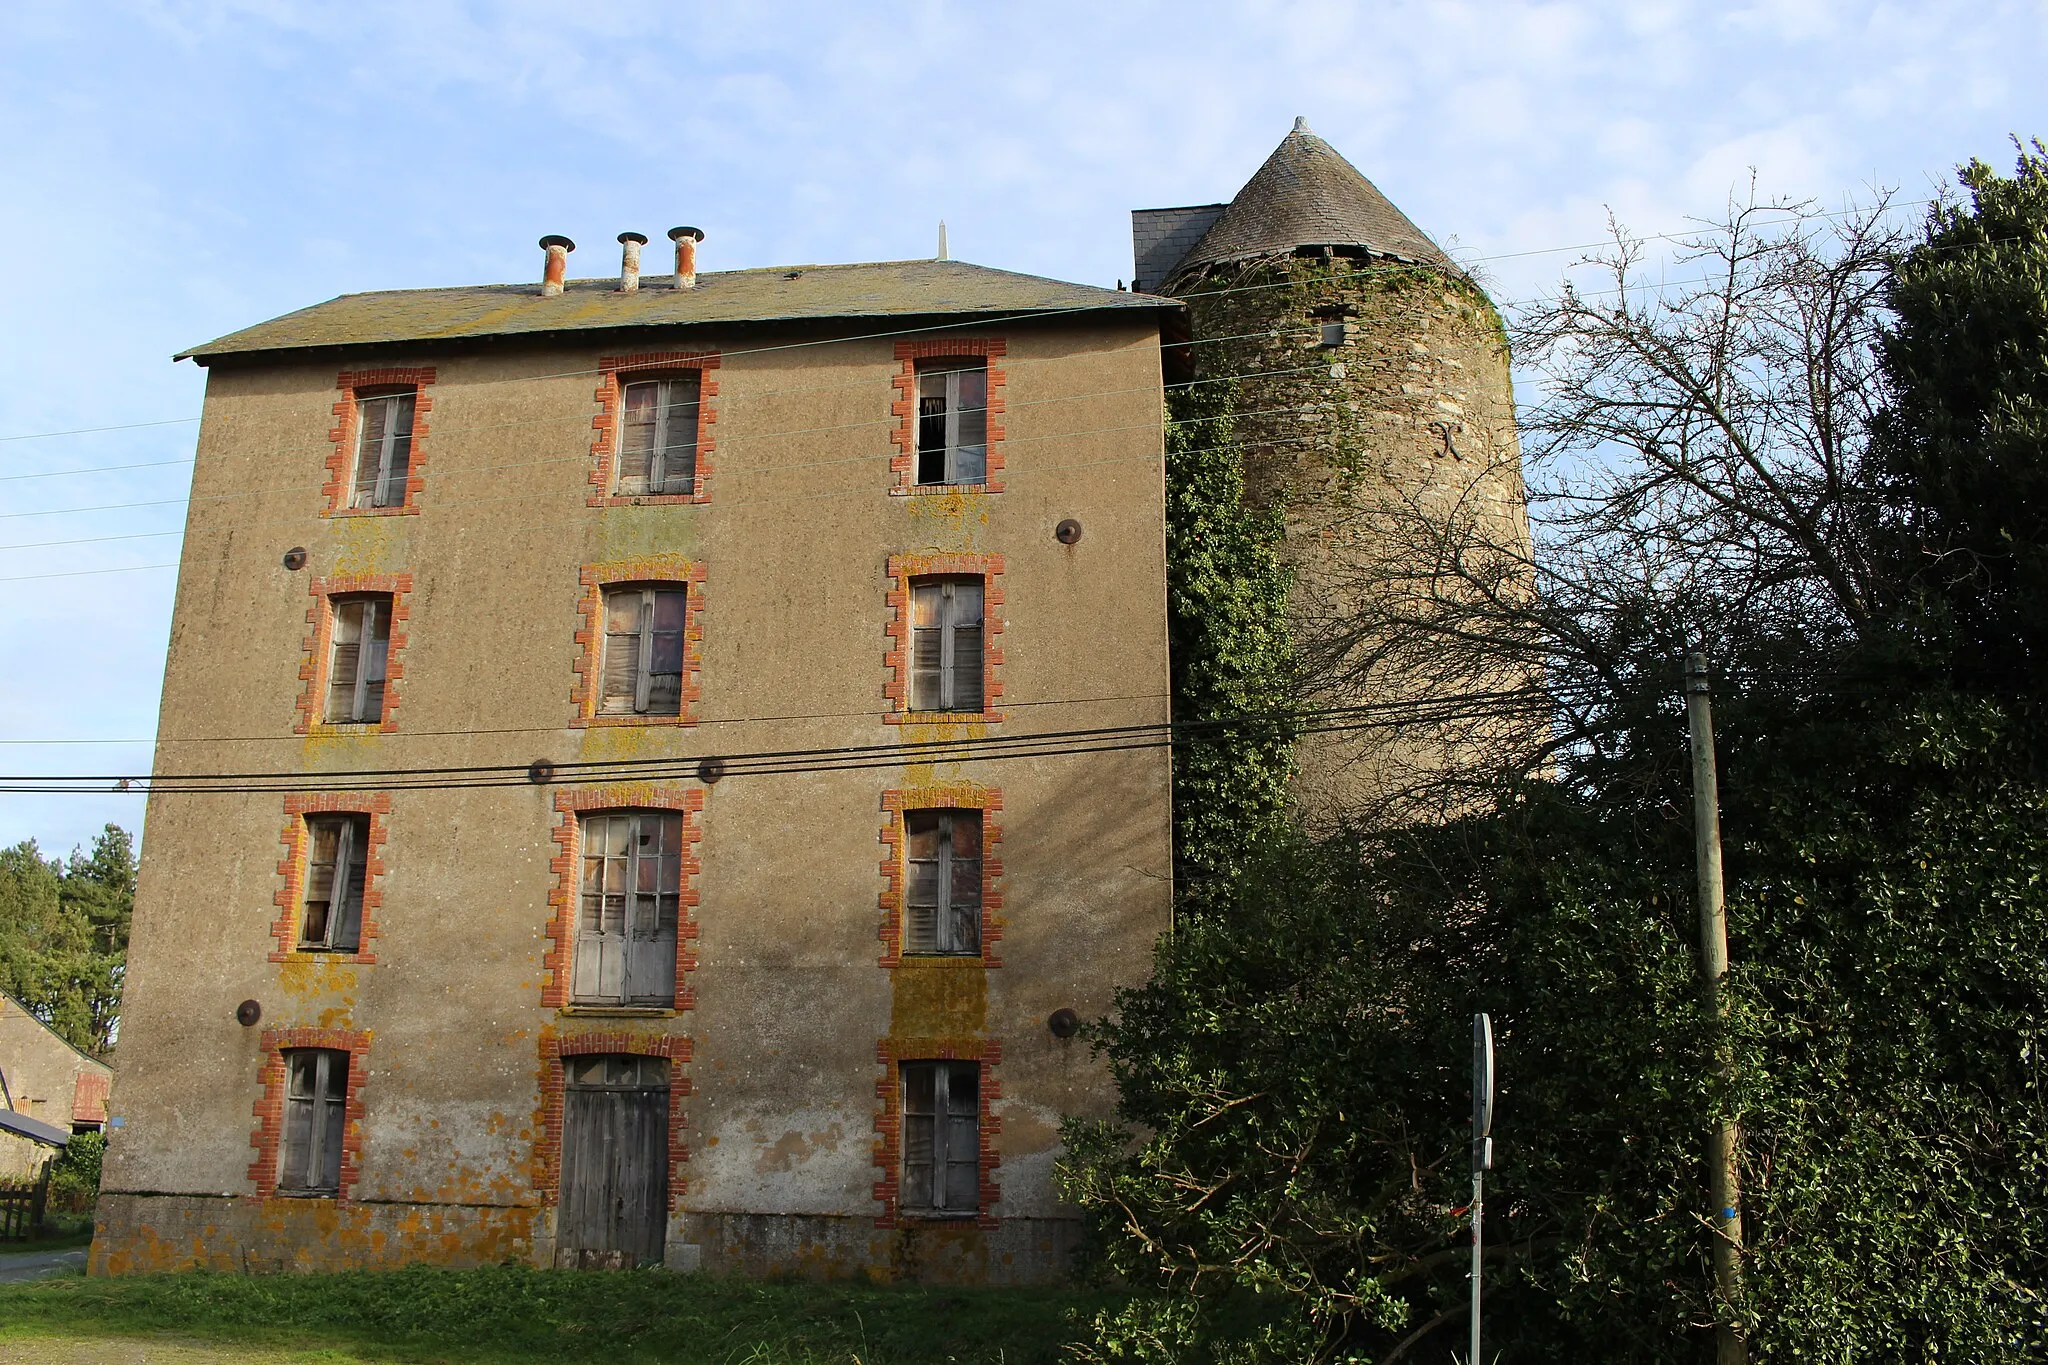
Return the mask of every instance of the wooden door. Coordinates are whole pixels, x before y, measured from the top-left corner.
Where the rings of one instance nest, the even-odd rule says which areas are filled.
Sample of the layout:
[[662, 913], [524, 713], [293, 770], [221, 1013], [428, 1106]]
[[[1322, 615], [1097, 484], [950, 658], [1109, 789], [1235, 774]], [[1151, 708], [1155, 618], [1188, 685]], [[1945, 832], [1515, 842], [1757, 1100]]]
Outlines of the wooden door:
[[663, 1260], [668, 1201], [669, 1079], [667, 1059], [632, 1056], [600, 1056], [569, 1059], [564, 1118], [564, 1139], [558, 1222], [557, 1265], [570, 1268], [628, 1268]]

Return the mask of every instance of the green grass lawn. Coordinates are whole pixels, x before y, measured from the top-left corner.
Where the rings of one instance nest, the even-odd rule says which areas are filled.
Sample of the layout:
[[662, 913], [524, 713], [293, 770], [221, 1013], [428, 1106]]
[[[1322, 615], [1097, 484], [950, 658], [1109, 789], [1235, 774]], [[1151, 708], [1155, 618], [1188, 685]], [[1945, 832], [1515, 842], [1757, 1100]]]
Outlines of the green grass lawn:
[[38, 1338], [172, 1336], [182, 1341], [284, 1350], [335, 1350], [339, 1359], [414, 1362], [661, 1362], [665, 1365], [963, 1365], [982, 1362], [1023, 1365], [1060, 1360], [1062, 1344], [1079, 1336], [1093, 1310], [1115, 1299], [1108, 1293], [1058, 1290], [883, 1288], [723, 1280], [653, 1271], [622, 1273], [541, 1272], [510, 1267], [465, 1271], [413, 1268], [387, 1273], [245, 1276], [206, 1273], [0, 1285], [0, 1344]]

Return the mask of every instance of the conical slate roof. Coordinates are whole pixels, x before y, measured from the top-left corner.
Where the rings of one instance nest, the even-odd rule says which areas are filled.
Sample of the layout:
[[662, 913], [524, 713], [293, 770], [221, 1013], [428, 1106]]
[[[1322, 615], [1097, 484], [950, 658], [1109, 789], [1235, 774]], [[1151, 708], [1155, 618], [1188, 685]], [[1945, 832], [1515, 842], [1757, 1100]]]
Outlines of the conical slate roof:
[[1291, 132], [1174, 269], [1176, 276], [1199, 267], [1319, 246], [1352, 247], [1461, 273], [1460, 268], [1353, 166], [1298, 118]]

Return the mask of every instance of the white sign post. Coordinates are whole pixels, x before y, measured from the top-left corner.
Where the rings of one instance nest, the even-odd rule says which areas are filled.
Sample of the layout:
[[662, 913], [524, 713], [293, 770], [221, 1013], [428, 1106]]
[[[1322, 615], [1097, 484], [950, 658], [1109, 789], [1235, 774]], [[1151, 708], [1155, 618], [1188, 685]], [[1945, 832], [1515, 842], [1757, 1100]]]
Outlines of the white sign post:
[[1481, 1340], [1483, 1192], [1484, 1172], [1492, 1168], [1491, 1134], [1494, 1088], [1493, 1036], [1489, 1014], [1481, 1013], [1474, 1016], [1472, 1074], [1473, 1113], [1472, 1140], [1472, 1247], [1468, 1365], [1479, 1365]]

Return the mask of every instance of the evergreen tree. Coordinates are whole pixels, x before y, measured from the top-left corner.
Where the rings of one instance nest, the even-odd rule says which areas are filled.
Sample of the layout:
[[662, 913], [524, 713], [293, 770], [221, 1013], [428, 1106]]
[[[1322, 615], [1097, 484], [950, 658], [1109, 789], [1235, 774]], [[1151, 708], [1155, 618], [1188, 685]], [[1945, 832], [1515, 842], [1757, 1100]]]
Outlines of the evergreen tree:
[[136, 865], [132, 836], [109, 823], [86, 852], [74, 851], [68, 860], [46, 860], [32, 839], [0, 851], [0, 986], [77, 1048], [102, 1056], [111, 1053], [118, 1028], [118, 1012], [134, 898]]

